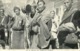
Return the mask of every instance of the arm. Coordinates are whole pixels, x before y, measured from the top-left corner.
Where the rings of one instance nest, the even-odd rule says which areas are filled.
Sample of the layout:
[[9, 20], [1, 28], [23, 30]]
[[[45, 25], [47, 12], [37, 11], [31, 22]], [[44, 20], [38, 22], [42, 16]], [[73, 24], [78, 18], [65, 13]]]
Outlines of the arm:
[[64, 31], [75, 32], [76, 30], [76, 29], [73, 23], [71, 22], [63, 24], [59, 27], [59, 31]]
[[37, 19], [39, 18], [41, 14], [37, 13], [36, 13], [30, 23], [30, 25], [33, 25], [37, 23]]

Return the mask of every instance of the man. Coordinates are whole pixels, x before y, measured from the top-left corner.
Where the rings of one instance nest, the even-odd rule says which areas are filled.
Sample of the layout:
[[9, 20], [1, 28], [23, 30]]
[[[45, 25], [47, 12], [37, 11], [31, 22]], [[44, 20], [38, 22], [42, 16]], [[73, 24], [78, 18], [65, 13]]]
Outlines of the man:
[[5, 48], [5, 43], [6, 45], [5, 41], [6, 43], [5, 38], [5, 23], [6, 23], [4, 19], [5, 18], [4, 9], [0, 9], [0, 43], [2, 46], [4, 50]]
[[[38, 37], [37, 43], [38, 44], [36, 44], [38, 48], [44, 49], [48, 48], [50, 40], [51, 35], [50, 34], [50, 30], [51, 29], [47, 28], [52, 26], [48, 26], [48, 21], [50, 21], [50, 18], [46, 19], [48, 18], [43, 19], [44, 15], [42, 14], [45, 13], [44, 11], [46, 7], [45, 6], [45, 2], [43, 0], [39, 0], [37, 4], [37, 10], [35, 15], [34, 18], [33, 17], [31, 24], [32, 22], [32, 26], [35, 25], [35, 29], [34, 27], [33, 30], [36, 34], [37, 33], [38, 36], [36, 36], [36, 40]], [[38, 27], [37, 28], [37, 26], [38, 26]], [[38, 31], [37, 32], [37, 30], [38, 30]]]
[[[32, 50], [33, 48], [37, 49], [38, 47], [37, 47], [37, 40], [39, 39], [37, 37], [39, 36], [37, 34], [39, 33], [37, 31], [38, 31], [38, 27], [37, 24], [34, 25], [33, 26], [31, 26], [30, 37], [31, 39], [30, 39], [31, 40], [31, 47], [30, 47]], [[31, 6], [31, 19], [34, 19], [34, 17], [36, 13], [36, 6], [34, 5]], [[34, 30], [35, 29], [35, 30]], [[37, 31], [36, 31], [37, 30]]]
[[22, 15], [20, 13], [20, 8], [18, 7], [14, 7], [14, 14], [15, 12], [14, 18], [14, 22], [12, 28], [11, 41], [11, 48], [14, 49], [24, 49], [25, 48], [24, 45], [24, 19]]
[[25, 34], [24, 32], [25, 36], [25, 44], [26, 48], [37, 48], [36, 45], [35, 39], [36, 35], [35, 31], [31, 30], [36, 26], [31, 26], [30, 21], [31, 23], [32, 18], [33, 19], [36, 12], [36, 7], [34, 5], [32, 6], [28, 4], [29, 5], [26, 5], [25, 13], [26, 15], [25, 20], [26, 18], [25, 30]]
[[11, 49], [10, 45], [11, 47], [11, 39], [12, 29], [11, 29], [14, 22], [14, 19], [12, 15], [7, 15], [6, 20], [7, 22], [7, 26], [6, 28], [7, 36], [6, 40], [7, 46], [8, 44]]
[[[78, 31], [75, 29], [77, 29], [76, 25], [77, 27], [77, 20], [74, 19], [77, 17], [78, 17], [80, 16], [76, 13], [80, 10], [77, 9], [77, 7], [72, 7], [73, 5], [72, 6], [73, 0], [65, 0], [64, 5], [65, 3], [65, 7], [66, 9], [62, 18], [62, 21], [58, 30], [58, 34], [59, 46], [60, 49], [74, 49], [78, 48], [77, 44], [78, 42], [78, 38], [75, 32]], [[76, 22], [76, 23], [75, 24], [75, 22]]]
[[52, 35], [51, 38], [52, 36], [50, 43], [50, 44], [52, 47], [52, 49], [55, 49], [56, 48], [56, 44], [57, 34], [57, 28], [58, 26], [56, 21], [55, 20], [55, 11], [51, 11], [49, 17], [53, 18], [51, 19], [52, 21], [51, 34]]
[[30, 23], [32, 19], [31, 16], [31, 5], [27, 4], [29, 5], [26, 5], [26, 10], [25, 11], [26, 15], [25, 20], [26, 18], [25, 22], [26, 20], [25, 25], [25, 44], [26, 48], [30, 48], [30, 46], [32, 42], [31, 43], [32, 38], [31, 40], [31, 33], [30, 35], [31, 28]]
[[36, 12], [36, 6], [32, 5], [34, 6], [31, 6], [31, 18], [33, 18]]

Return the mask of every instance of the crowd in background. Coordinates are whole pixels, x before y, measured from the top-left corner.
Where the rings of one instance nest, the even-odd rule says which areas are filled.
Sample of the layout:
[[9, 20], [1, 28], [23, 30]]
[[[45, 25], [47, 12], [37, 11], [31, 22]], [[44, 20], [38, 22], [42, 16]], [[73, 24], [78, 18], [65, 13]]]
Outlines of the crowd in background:
[[80, 37], [79, 38], [80, 28], [79, 30], [80, 17], [79, 19], [80, 13], [79, 8], [75, 7], [74, 8], [73, 1], [74, 0], [65, 0], [63, 6], [65, 7], [63, 8], [62, 8], [61, 12], [59, 12], [57, 7], [55, 10], [55, 8], [49, 11], [50, 12], [46, 15], [44, 14], [46, 9], [46, 4], [44, 0], [38, 0], [37, 4], [36, 5], [32, 5], [28, 4], [23, 8], [21, 8], [17, 6], [16, 5], [13, 9], [14, 14], [13, 15], [7, 14], [9, 15], [5, 15], [5, 9], [1, 8], [0, 9], [0, 43], [3, 49], [7, 48], [6, 47], [6, 45], [8, 45], [10, 49], [78, 49], [79, 47], [79, 39]]

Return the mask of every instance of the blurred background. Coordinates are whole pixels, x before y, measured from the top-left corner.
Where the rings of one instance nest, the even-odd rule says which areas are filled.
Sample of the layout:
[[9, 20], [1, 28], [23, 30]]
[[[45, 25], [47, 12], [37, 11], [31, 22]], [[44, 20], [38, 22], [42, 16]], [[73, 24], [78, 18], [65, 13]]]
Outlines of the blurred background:
[[[36, 4], [38, 0], [0, 0], [0, 8], [4, 8], [7, 14], [10, 14], [11, 10], [12, 11], [14, 6], [17, 6], [23, 8], [28, 4], [32, 4], [30, 5]], [[56, 8], [61, 6], [62, 5], [64, 0], [43, 0], [46, 2], [46, 6], [47, 10], [46, 8], [47, 12], [46, 12], [47, 14], [49, 9], [50, 10], [54, 9], [54, 6]], [[35, 2], [34, 3], [34, 1], [35, 1]]]
[[[36, 5], [38, 1], [39, 0], [0, 0], [0, 9], [3, 8], [4, 8], [5, 12], [5, 14], [8, 14], [6, 15], [11, 14], [13, 15], [13, 8], [16, 6], [20, 7], [21, 9], [25, 8], [27, 4], [34, 5]], [[56, 14], [56, 18], [55, 19], [56, 21], [59, 17], [60, 21], [58, 22], [61, 22], [61, 19], [64, 12], [64, 1], [66, 0], [44, 0], [46, 4], [46, 9], [44, 15], [47, 15], [50, 11], [55, 10]], [[80, 0], [76, 0], [72, 1], [74, 2], [73, 5], [74, 5], [79, 1], [80, 1]], [[79, 3], [80, 3], [80, 2], [79, 2]]]

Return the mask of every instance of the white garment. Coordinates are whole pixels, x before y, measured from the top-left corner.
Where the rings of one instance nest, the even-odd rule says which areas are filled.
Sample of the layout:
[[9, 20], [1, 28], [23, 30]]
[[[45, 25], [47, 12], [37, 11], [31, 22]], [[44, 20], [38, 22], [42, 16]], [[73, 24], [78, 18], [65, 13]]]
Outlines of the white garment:
[[53, 38], [56, 39], [57, 37], [57, 33], [56, 35], [57, 29], [57, 25], [55, 21], [54, 22], [54, 18], [52, 21], [52, 25], [51, 32]]

